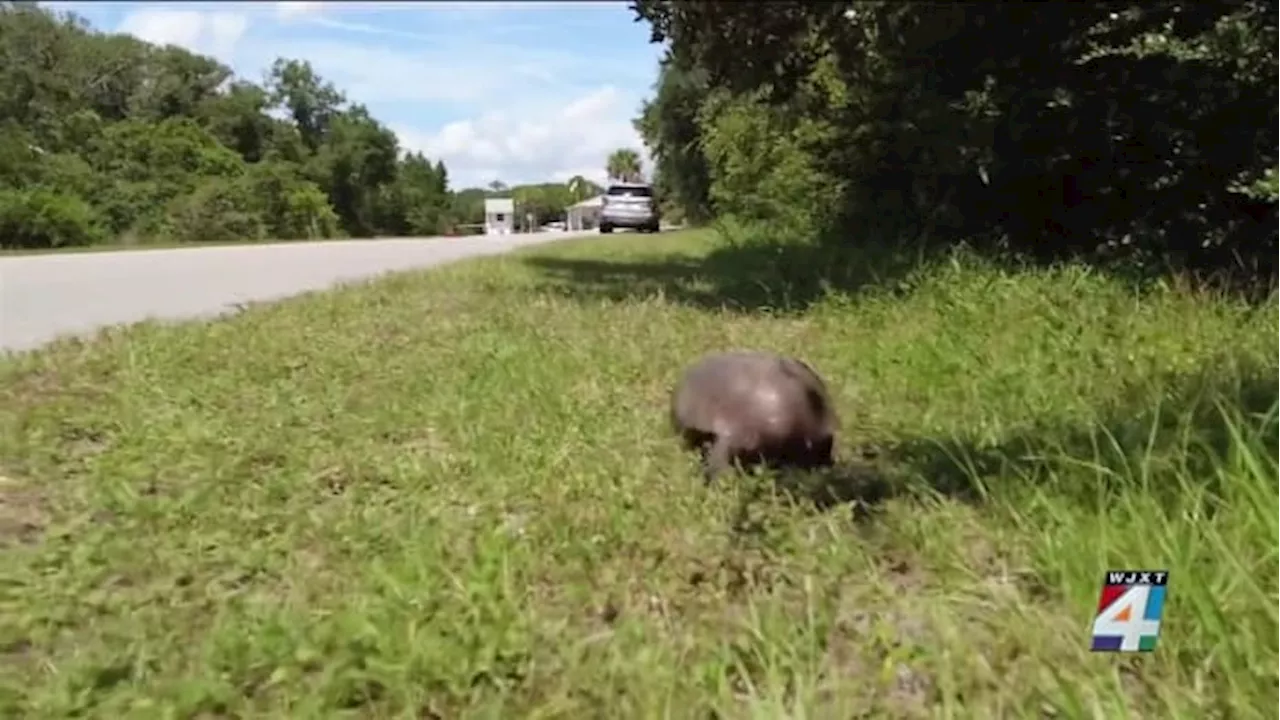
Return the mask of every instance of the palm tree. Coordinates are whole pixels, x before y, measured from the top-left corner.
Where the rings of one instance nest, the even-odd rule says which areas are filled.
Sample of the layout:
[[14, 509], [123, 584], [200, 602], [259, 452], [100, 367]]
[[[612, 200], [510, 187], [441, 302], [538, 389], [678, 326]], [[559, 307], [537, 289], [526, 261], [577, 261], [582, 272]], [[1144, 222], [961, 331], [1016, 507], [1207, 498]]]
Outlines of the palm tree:
[[625, 148], [619, 148], [609, 155], [606, 164], [606, 171], [610, 179], [626, 182], [639, 182], [642, 178], [642, 167], [639, 153], [633, 149]]
[[573, 202], [578, 202], [584, 199], [585, 194], [590, 189], [586, 179], [582, 175], [577, 175], [569, 179], [566, 185]]

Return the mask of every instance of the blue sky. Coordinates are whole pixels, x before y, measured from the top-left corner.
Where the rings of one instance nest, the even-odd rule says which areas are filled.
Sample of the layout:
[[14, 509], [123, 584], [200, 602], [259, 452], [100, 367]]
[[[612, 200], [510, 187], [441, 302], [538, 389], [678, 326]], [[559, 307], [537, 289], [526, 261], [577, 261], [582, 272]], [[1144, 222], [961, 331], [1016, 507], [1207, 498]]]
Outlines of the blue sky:
[[151, 42], [176, 44], [220, 59], [243, 77], [258, 81], [276, 56], [309, 60], [319, 73], [397, 132], [403, 146], [445, 161], [455, 188], [479, 185], [498, 179], [510, 184], [568, 179], [577, 173], [603, 181], [605, 156], [618, 146], [644, 150], [630, 123], [643, 99], [651, 94], [661, 47], [649, 43], [648, 24], [634, 22], [625, 2], [247, 2], [51, 2], [44, 5], [78, 13], [100, 30], [130, 33]]

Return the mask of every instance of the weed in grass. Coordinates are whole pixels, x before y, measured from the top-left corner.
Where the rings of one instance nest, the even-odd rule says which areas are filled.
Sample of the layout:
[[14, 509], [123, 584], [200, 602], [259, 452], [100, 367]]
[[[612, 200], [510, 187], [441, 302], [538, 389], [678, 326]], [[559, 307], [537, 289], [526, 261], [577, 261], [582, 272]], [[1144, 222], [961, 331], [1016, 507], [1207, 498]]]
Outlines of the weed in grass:
[[[0, 712], [11, 716], [570, 717], [1095, 717], [1262, 718], [1277, 704], [1276, 313], [1168, 288], [1135, 293], [1105, 277], [1074, 267], [1016, 272], [973, 261], [924, 264], [891, 289], [816, 296], [802, 313], [749, 313], [681, 300], [708, 289], [704, 278], [677, 278], [618, 298], [575, 291], [553, 262], [594, 259], [623, 266], [681, 255], [693, 267], [717, 246], [703, 233], [562, 244], [263, 306], [214, 322], [142, 325], [0, 362], [0, 471], [7, 544], [0, 558]], [[815, 508], [803, 490], [824, 480], [753, 478], [707, 488], [665, 425], [669, 388], [690, 359], [724, 347], [762, 347], [803, 356], [822, 368], [847, 426], [840, 439], [840, 463], [873, 468], [882, 490], [869, 514]], [[1094, 656], [1086, 649], [1101, 571], [1113, 566], [1168, 567], [1173, 577], [1159, 650], [1143, 657]]]

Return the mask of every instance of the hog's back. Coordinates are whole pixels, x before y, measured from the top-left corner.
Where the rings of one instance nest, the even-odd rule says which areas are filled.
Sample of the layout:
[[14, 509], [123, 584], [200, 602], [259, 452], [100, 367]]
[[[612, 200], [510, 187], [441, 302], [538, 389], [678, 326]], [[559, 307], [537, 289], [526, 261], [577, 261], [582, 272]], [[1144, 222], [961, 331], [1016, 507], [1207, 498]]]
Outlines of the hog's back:
[[804, 363], [795, 359], [762, 352], [739, 351], [708, 356], [687, 370], [672, 399], [672, 424], [688, 443], [730, 437], [749, 445], [767, 445], [791, 439], [828, 437], [834, 432], [834, 417], [826, 387], [820, 377]]

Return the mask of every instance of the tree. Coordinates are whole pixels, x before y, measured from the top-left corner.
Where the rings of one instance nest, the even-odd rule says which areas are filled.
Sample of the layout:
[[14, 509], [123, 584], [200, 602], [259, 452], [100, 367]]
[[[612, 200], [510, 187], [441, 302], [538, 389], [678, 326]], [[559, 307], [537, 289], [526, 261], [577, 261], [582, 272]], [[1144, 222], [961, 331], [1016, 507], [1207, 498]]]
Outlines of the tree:
[[566, 187], [569, 193], [571, 201], [575, 203], [579, 202], [588, 197], [587, 192], [588, 182], [582, 175], [576, 175], [566, 183]]
[[609, 178], [625, 182], [639, 182], [642, 178], [642, 166], [639, 153], [633, 149], [621, 148], [609, 154], [606, 164], [606, 172]]
[[661, 201], [673, 207], [675, 214], [693, 222], [703, 222], [711, 215], [710, 194], [711, 176], [702, 145], [703, 134], [698, 117], [709, 89], [706, 72], [668, 52], [660, 64], [658, 80], [655, 84], [655, 97], [643, 104], [640, 116], [633, 123], [655, 160], [654, 183]]
[[541, 184], [517, 186], [511, 191], [515, 201], [522, 212], [533, 213], [537, 224], [565, 219], [567, 207], [576, 201], [568, 186], [560, 183], [546, 183]]
[[395, 182], [399, 169], [397, 165], [399, 150], [396, 136], [370, 116], [365, 108], [359, 105], [343, 110], [335, 110], [328, 121], [327, 136], [306, 165], [310, 177], [326, 190], [331, 204], [349, 233], [362, 237], [375, 236], [385, 223], [404, 208], [388, 207], [388, 187]]
[[345, 99], [332, 85], [320, 79], [307, 61], [276, 59], [269, 72], [266, 84], [273, 106], [286, 110], [308, 148], [315, 151], [320, 145]]
[[130, 98], [130, 117], [141, 119], [160, 120], [173, 117], [193, 117], [200, 105], [220, 95], [219, 89], [232, 77], [232, 70], [213, 59], [194, 54], [175, 46], [168, 46], [161, 48], [149, 47], [143, 52], [148, 56], [141, 68], [134, 92]]
[[[921, 4], [872, 2], [677, 3], [670, 0], [639, 0], [631, 6], [669, 48], [666, 75], [636, 124], [658, 163], [655, 175], [665, 193], [692, 195], [705, 168], [707, 193], [716, 210], [842, 241], [854, 225], [860, 236], [965, 243], [1047, 259], [1069, 256], [1219, 272], [1242, 266], [1261, 278], [1276, 273], [1276, 198], [1266, 189], [1277, 168], [1276, 8], [1274, 0], [1222, 4], [1109, 2], [1086, 4], [959, 3], [939, 7]], [[826, 203], [803, 205], [819, 195]]]
[[263, 86], [236, 77], [217, 61], [173, 46], [158, 47], [125, 35], [98, 33], [76, 16], [55, 13], [31, 3], [0, 3], [0, 225], [0, 244], [50, 246], [108, 241], [126, 236], [142, 243], [151, 240], [195, 241], [312, 238], [340, 235], [435, 234], [456, 223], [445, 165], [418, 154], [402, 154], [395, 135], [363, 107], [351, 104], [306, 62], [283, 58], [274, 62]]
[[445, 232], [450, 225], [449, 218], [450, 203], [443, 163], [432, 164], [422, 153], [407, 153], [402, 160], [395, 183], [390, 186], [386, 206], [391, 215], [384, 219], [383, 226], [396, 234], [435, 235]]
[[257, 162], [265, 158], [280, 123], [266, 113], [271, 107], [271, 99], [267, 91], [251, 83], [235, 80], [224, 92], [205, 99], [195, 111], [195, 115], [221, 143], [235, 150], [248, 163]]

